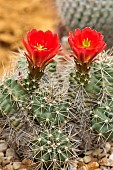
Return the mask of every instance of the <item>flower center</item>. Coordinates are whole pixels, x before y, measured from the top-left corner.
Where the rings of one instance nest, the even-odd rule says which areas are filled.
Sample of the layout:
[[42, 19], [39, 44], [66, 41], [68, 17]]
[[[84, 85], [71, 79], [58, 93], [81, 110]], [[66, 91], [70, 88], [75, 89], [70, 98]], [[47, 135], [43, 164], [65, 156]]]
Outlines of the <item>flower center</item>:
[[82, 42], [83, 46], [87, 48], [90, 47], [90, 40], [89, 42], [88, 38], [84, 39]]
[[37, 43], [36, 47], [35, 45], [34, 47], [38, 49], [39, 51], [48, 49], [46, 48], [44, 48], [44, 46]]

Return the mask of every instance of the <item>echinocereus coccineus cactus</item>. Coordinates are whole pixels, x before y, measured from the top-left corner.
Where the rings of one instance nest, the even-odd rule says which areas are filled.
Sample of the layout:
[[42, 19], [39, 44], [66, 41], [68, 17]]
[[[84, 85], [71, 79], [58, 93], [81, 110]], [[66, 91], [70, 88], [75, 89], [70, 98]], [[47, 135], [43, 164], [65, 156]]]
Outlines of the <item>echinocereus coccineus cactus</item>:
[[[36, 71], [35, 76], [41, 74], [44, 70], [47, 65], [51, 62], [53, 61], [53, 57], [59, 52], [61, 46], [59, 42], [59, 39], [57, 34], [54, 34], [49, 30], [45, 32], [41, 31], [42, 30], [37, 31], [35, 28], [27, 33], [27, 41], [25, 41], [23, 37], [22, 41], [27, 51], [27, 54], [25, 51], [25, 57], [26, 55], [29, 65], [30, 71], [31, 73], [34, 69]], [[34, 73], [33, 71], [33, 75], [34, 77]]]
[[[106, 48], [106, 45], [103, 39], [103, 35], [99, 32], [95, 31], [97, 30], [92, 30], [91, 28], [87, 27], [82, 30], [78, 29], [75, 30], [74, 35], [71, 31], [69, 34], [69, 38], [68, 39], [70, 46], [74, 53], [74, 55], [72, 54], [74, 58], [76, 65], [76, 69], [77, 67], [78, 74], [82, 74], [83, 76], [87, 75], [87, 78], [89, 73], [90, 67], [93, 61], [97, 59], [96, 56]], [[83, 79], [85, 78], [84, 76]], [[80, 76], [81, 78], [81, 75]]]
[[103, 39], [103, 35], [99, 32], [95, 31], [97, 30], [92, 30], [92, 29], [88, 27], [82, 30], [78, 29], [76, 29], [73, 35], [71, 31], [69, 34], [69, 43], [72, 49], [75, 54], [74, 59], [75, 57], [76, 62], [81, 63], [81, 64], [85, 63], [89, 65], [92, 63], [97, 55], [106, 48], [106, 45]]
[[[30, 158], [37, 162], [37, 169], [59, 170], [62, 168], [69, 169], [71, 163], [79, 153], [99, 145], [98, 141], [103, 141], [112, 139], [113, 135], [112, 131], [113, 127], [112, 115], [113, 91], [112, 87], [113, 85], [113, 58], [106, 52], [101, 52], [105, 49], [106, 44], [101, 33], [86, 27], [82, 30], [76, 29], [74, 33], [70, 32], [68, 38], [72, 51], [66, 53], [60, 52], [61, 48], [60, 42], [57, 34], [53, 34], [50, 30], [45, 32], [34, 29], [27, 33], [27, 40], [21, 39], [27, 51], [22, 53], [22, 58], [17, 64], [17, 68], [14, 73], [4, 79], [0, 86], [0, 120], [7, 119], [8, 129], [13, 131], [13, 139], [18, 145], [18, 155], [21, 151], [21, 156], [31, 157]], [[56, 62], [51, 63], [54, 58]], [[23, 137], [25, 140], [23, 143]]]

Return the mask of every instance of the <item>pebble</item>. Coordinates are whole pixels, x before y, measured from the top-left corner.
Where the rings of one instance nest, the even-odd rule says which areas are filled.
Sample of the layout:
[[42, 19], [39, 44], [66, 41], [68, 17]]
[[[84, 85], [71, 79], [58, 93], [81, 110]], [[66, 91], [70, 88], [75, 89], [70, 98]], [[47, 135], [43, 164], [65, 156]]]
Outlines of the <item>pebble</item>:
[[2, 166], [7, 166], [5, 165], [10, 164], [10, 160], [9, 160], [6, 158], [4, 158], [2, 162]]
[[99, 168], [99, 164], [96, 162], [90, 162], [87, 166], [87, 170], [93, 170]]
[[4, 157], [4, 153], [2, 152], [0, 152], [0, 158], [3, 158]]
[[[13, 148], [9, 148], [7, 144], [4, 140], [0, 140], [0, 170], [27, 170], [33, 165], [33, 161], [28, 159], [25, 159], [21, 162], [20, 162], [18, 157], [15, 152]], [[74, 169], [72, 170], [76, 170], [78, 169]], [[14, 161], [15, 160], [17, 161]]]
[[83, 159], [85, 163], [89, 163], [92, 159], [92, 157], [90, 156], [85, 156]]
[[13, 168], [16, 170], [20, 168], [21, 164], [21, 162], [13, 162]]
[[76, 170], [78, 169], [74, 166], [70, 165], [70, 168], [68, 169], [72, 170]]
[[13, 158], [15, 155], [14, 149], [10, 148], [9, 147], [6, 151], [6, 157], [8, 157]]
[[78, 169], [79, 170], [86, 170], [88, 169], [84, 166], [83, 166]]
[[[98, 148], [94, 150], [90, 150], [84, 153], [85, 156], [83, 157], [79, 157], [74, 161], [72, 163], [70, 167], [70, 170], [113, 170], [113, 140], [112, 143], [106, 142], [105, 146], [102, 148], [104, 149]], [[25, 159], [21, 162], [19, 162], [19, 160], [13, 148], [8, 148], [7, 144], [4, 140], [0, 140], [0, 170], [26, 170], [33, 165], [33, 162], [31, 160], [27, 159]], [[12, 160], [16, 160], [15, 162]], [[14, 159], [11, 159], [12, 158]]]
[[91, 150], [84, 153], [86, 155], [91, 155], [93, 151], [94, 150]]
[[109, 168], [104, 166], [100, 166], [101, 170], [111, 170]]
[[13, 170], [13, 166], [9, 164], [7, 166], [6, 164], [6, 169], [9, 170]]
[[110, 151], [111, 146], [109, 142], [106, 142], [105, 147], [105, 151], [108, 152]]
[[7, 147], [7, 143], [4, 141], [0, 141], [0, 152], [2, 152], [6, 151]]
[[109, 159], [113, 160], [113, 152], [109, 157]]
[[28, 159], [24, 159], [22, 162], [22, 164], [23, 164], [27, 166], [31, 166], [33, 164], [32, 160]]
[[108, 166], [113, 166], [113, 160], [111, 160], [107, 158], [101, 158], [103, 159], [99, 160], [99, 164], [101, 165]]
[[103, 152], [103, 149], [97, 148], [99, 149], [95, 149], [92, 154], [94, 155], [92, 156], [96, 156]]

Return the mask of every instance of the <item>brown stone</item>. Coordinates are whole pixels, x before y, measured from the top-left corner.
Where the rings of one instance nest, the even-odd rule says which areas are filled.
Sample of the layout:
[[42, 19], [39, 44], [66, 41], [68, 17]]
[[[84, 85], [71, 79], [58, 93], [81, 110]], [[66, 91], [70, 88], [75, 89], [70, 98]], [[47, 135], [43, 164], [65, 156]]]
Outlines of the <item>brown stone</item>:
[[6, 166], [1, 169], [3, 170], [13, 170], [13, 169], [12, 165], [9, 164], [7, 165]]
[[30, 166], [33, 164], [32, 160], [28, 159], [24, 159], [22, 162], [23, 165]]
[[13, 166], [9, 164], [7, 166], [6, 164], [7, 170], [13, 170]]
[[82, 166], [77, 170], [87, 170], [86, 166]]
[[90, 162], [87, 166], [86, 164], [87, 170], [93, 170], [99, 168], [99, 164], [96, 162]]
[[2, 162], [2, 166], [7, 166], [5, 165], [10, 164], [10, 161], [6, 159], [5, 158]]

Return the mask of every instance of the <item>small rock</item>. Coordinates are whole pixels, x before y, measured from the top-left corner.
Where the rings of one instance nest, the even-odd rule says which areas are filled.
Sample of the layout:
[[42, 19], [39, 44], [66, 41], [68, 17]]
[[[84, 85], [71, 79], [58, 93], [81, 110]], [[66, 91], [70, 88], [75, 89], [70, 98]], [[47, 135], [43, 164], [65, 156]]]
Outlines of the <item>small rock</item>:
[[70, 165], [70, 166], [69, 170], [76, 170], [78, 169], [74, 166]]
[[6, 165], [6, 169], [9, 170], [13, 170], [13, 166], [11, 164], [7, 164], [9, 165]]
[[7, 147], [7, 144], [4, 140], [3, 144], [0, 140], [0, 152], [2, 152], [6, 151]]
[[91, 150], [84, 153], [86, 155], [91, 155], [93, 151]]
[[99, 164], [105, 166], [113, 166], [113, 160], [105, 158], [101, 158], [103, 159], [99, 160]]
[[22, 164], [23, 164], [27, 166], [31, 166], [33, 164], [32, 160], [28, 159], [24, 159], [22, 162]]
[[13, 167], [15, 170], [20, 168], [21, 164], [21, 162], [13, 162]]
[[79, 170], [86, 170], [88, 169], [84, 166], [83, 166], [78, 169]]
[[0, 162], [1, 164], [4, 158], [0, 158]]
[[113, 152], [109, 157], [109, 159], [113, 160]]
[[91, 156], [85, 156], [83, 159], [85, 163], [87, 163], [91, 162], [92, 158]]
[[5, 157], [2, 162], [2, 166], [7, 166], [5, 165], [10, 164], [10, 160], [7, 160]]
[[0, 152], [0, 158], [3, 158], [4, 157], [4, 153], [2, 152]]
[[14, 149], [10, 148], [9, 147], [6, 151], [6, 157], [8, 157], [13, 158], [15, 155]]
[[96, 162], [90, 162], [87, 166], [87, 170], [93, 170], [99, 168], [99, 164]]
[[113, 147], [112, 146], [110, 150], [112, 154], [113, 151]]
[[101, 170], [109, 170], [107, 166], [107, 168], [104, 166], [100, 166]]
[[94, 150], [92, 154], [95, 156], [96, 156], [103, 152], [103, 149], [97, 148], [99, 149]]
[[102, 153], [98, 155], [99, 160], [100, 159], [105, 157], [108, 158], [109, 156], [109, 154]]
[[110, 151], [111, 146], [109, 142], [106, 142], [105, 147], [105, 151], [108, 152]]

